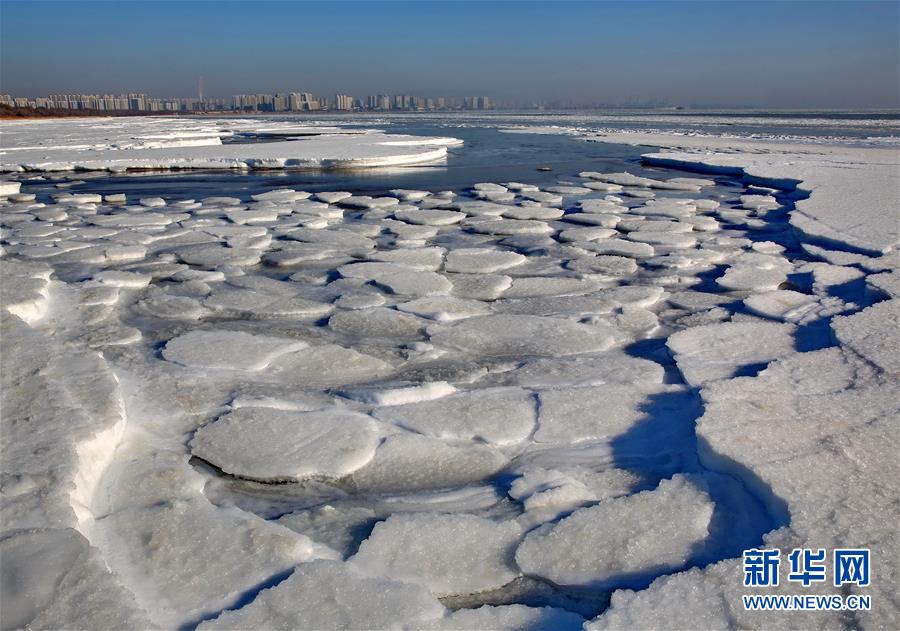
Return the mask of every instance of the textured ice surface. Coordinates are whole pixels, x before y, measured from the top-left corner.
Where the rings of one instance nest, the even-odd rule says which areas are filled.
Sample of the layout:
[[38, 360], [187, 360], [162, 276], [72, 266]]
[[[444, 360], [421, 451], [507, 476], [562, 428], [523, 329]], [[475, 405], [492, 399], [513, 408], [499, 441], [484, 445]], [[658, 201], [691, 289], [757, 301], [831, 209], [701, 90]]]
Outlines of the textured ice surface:
[[419, 513], [406, 515], [395, 515], [376, 525], [370, 537], [361, 544], [359, 551], [351, 560], [370, 574], [424, 584], [436, 595], [469, 594], [503, 586], [520, 574], [511, 557], [521, 536], [521, 527], [514, 521], [499, 522], [464, 514]]
[[661, 483], [657, 489], [622, 498], [605, 500], [596, 506], [580, 509], [557, 523], [529, 533], [516, 551], [516, 561], [526, 574], [533, 574], [562, 585], [607, 586], [620, 586], [658, 572], [662, 568], [678, 568], [686, 563], [697, 544], [705, 539], [714, 507], [706, 493], [681, 475]]
[[[750, 546], [871, 547], [878, 562], [872, 612], [815, 614], [823, 628], [896, 628], [896, 499], [897, 335], [895, 221], [896, 155], [813, 144], [802, 147], [655, 134], [648, 143], [689, 149], [687, 167], [717, 170], [716, 184], [659, 170], [614, 177], [625, 185], [565, 172], [550, 186], [505, 182], [436, 193], [378, 186], [309, 195], [256, 173], [248, 190], [227, 183], [220, 192], [133, 174], [118, 187], [105, 175], [15, 174], [17, 191], [0, 200], [3, 389], [0, 493], [3, 628], [343, 628], [568, 628], [592, 617], [591, 628], [805, 628], [809, 613], [746, 613], [741, 607], [740, 550]], [[220, 145], [221, 120], [140, 120], [34, 121], [20, 129], [71, 127], [72, 136], [118, 138], [131, 126], [174, 126], [197, 136], [133, 133], [115, 153], [270, 150], [315, 148], [337, 130], [231, 118], [228, 129], [266, 142]], [[4, 122], [4, 150], [16, 154], [24, 143]], [[396, 151], [439, 150], [406, 137]], [[373, 561], [364, 571], [346, 560], [362, 549]]]
[[263, 591], [251, 604], [235, 611], [227, 611], [214, 620], [202, 623], [198, 628], [202, 630], [223, 630], [244, 629], [249, 631], [305, 629], [342, 630], [421, 628], [429, 621], [440, 618], [444, 613], [444, 608], [424, 586], [388, 579], [366, 576], [353, 564], [334, 561], [319, 561], [299, 565], [290, 577], [276, 586]]
[[674, 354], [679, 367], [688, 383], [698, 386], [710, 381], [732, 377], [741, 369], [767, 362], [794, 353], [794, 327], [788, 324], [781, 324], [761, 322], [735, 322], [696, 327], [677, 333], [669, 338], [667, 344]]

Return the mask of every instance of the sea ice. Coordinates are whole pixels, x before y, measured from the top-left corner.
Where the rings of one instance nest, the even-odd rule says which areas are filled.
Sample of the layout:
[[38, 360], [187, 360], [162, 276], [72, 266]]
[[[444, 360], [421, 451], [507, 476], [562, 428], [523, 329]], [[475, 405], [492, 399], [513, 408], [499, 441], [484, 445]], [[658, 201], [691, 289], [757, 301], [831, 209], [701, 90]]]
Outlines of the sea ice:
[[442, 440], [412, 433], [402, 433], [388, 436], [378, 448], [372, 462], [351, 475], [351, 483], [358, 492], [380, 493], [415, 492], [431, 489], [453, 488], [474, 484], [492, 476], [508, 464], [508, 459], [498, 450], [486, 445], [477, 443], [450, 444]]
[[699, 386], [711, 381], [733, 377], [737, 371], [789, 355], [795, 351], [794, 326], [787, 324], [760, 322], [729, 322], [696, 327], [676, 333], [668, 338], [667, 345], [674, 354], [679, 368], [690, 385]]
[[588, 440], [611, 439], [626, 432], [651, 414], [660, 414], [675, 424], [677, 418], [691, 411], [690, 398], [684, 390], [676, 386], [650, 385], [636, 385], [615, 383], [586, 387], [564, 387], [539, 391], [539, 405], [538, 429], [534, 436], [535, 441], [541, 443], [554, 443], [566, 445]]
[[678, 475], [663, 481], [656, 489], [625, 497], [605, 500], [593, 507], [581, 508], [559, 522], [529, 533], [516, 551], [516, 561], [526, 574], [539, 576], [556, 584], [600, 588], [628, 585], [665, 570], [679, 569], [689, 561], [697, 546], [706, 538], [714, 506], [705, 491], [684, 476]]
[[190, 367], [256, 371], [263, 370], [279, 356], [307, 348], [308, 344], [302, 341], [224, 330], [193, 330], [168, 341], [162, 351], [162, 356], [167, 360]]
[[263, 408], [242, 407], [197, 430], [190, 443], [192, 453], [216, 466], [226, 473], [250, 479], [272, 481], [297, 480], [309, 477], [339, 478], [361, 468], [373, 457], [379, 438], [373, 422], [368, 416], [350, 411], [326, 410], [315, 412], [297, 412]]
[[449, 272], [466, 273], [492, 273], [522, 264], [526, 261], [526, 257], [515, 252], [483, 248], [461, 248], [452, 250], [446, 255], [445, 270]]
[[488, 388], [462, 392], [435, 400], [381, 408], [374, 413], [375, 418], [394, 423], [412, 431], [442, 439], [469, 440], [483, 441], [495, 445], [515, 444], [527, 438], [534, 430], [536, 401], [531, 393], [519, 388]]
[[471, 318], [445, 325], [436, 325], [428, 328], [429, 337], [435, 345], [449, 347], [479, 355], [494, 356], [558, 356], [605, 350], [613, 344], [614, 338], [607, 329], [554, 318], [503, 314]]
[[369, 574], [426, 585], [436, 595], [469, 594], [503, 586], [518, 576], [519, 572], [512, 560], [513, 552], [522, 534], [519, 525], [513, 521], [499, 522], [464, 514], [415, 513], [411, 514], [396, 514], [376, 525], [370, 537], [360, 545], [359, 552], [350, 560]]

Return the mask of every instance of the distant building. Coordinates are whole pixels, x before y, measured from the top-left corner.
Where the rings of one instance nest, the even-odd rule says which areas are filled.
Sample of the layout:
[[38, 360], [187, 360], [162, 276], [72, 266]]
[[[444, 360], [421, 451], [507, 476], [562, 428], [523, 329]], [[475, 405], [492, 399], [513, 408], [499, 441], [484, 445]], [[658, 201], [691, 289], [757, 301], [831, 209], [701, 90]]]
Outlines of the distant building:
[[353, 102], [354, 100], [352, 96], [338, 94], [335, 97], [334, 105], [336, 110], [348, 111], [353, 109]]
[[220, 99], [196, 98], [173, 98], [163, 99], [150, 97], [142, 93], [131, 93], [118, 95], [56, 94], [33, 98], [0, 95], [0, 103], [12, 106], [38, 108], [78, 110], [164, 112], [238, 111], [243, 112], [296, 112], [321, 110], [329, 108], [340, 111], [365, 110], [378, 111], [430, 111], [452, 109], [461, 107], [467, 110], [488, 110], [492, 107], [488, 96], [467, 97], [461, 101], [451, 101], [445, 97], [426, 97], [402, 94], [392, 96], [381, 94], [371, 95], [361, 100], [345, 94], [337, 94], [331, 102], [307, 92], [291, 92], [271, 94], [239, 94], [231, 96], [230, 103]]

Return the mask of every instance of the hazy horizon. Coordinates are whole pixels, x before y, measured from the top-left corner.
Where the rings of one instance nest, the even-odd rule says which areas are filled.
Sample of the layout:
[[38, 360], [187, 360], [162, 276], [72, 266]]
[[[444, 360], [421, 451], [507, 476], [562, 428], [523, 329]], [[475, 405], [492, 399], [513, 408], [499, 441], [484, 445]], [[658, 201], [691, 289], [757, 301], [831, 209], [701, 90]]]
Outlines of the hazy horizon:
[[112, 93], [141, 92], [160, 97], [196, 95], [198, 77], [203, 75], [206, 97], [227, 98], [234, 94], [306, 91], [322, 95], [408, 94], [455, 97], [484, 94], [501, 103], [564, 102], [583, 104], [661, 103], [697, 107], [755, 109], [890, 109], [900, 107], [900, 5], [896, 2], [482, 2], [342, 2], [320, 3], [286, 2], [226, 3], [198, 2], [56, 2], [4, 0], [0, 4], [0, 92], [32, 97], [55, 93]]

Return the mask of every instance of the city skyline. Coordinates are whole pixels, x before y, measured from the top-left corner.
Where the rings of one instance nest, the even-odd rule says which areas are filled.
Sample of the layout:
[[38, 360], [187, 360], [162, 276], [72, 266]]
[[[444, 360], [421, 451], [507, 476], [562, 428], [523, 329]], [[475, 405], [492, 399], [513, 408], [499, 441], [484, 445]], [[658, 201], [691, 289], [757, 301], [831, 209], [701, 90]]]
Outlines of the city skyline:
[[[204, 76], [205, 96], [229, 99], [233, 94], [289, 92], [298, 83], [318, 94], [416, 94], [428, 98], [488, 94], [496, 103], [522, 105], [544, 102], [579, 104], [658, 104], [719, 107], [824, 108], [884, 108], [900, 106], [896, 78], [900, 72], [899, 6], [897, 2], [553, 2], [451, 2], [355, 3], [255, 2], [251, 12], [240, 2], [58, 2], [3, 0], [0, 9], [0, 92], [20, 95], [58, 93], [124, 93], [137, 90], [160, 96], [197, 94], [197, 76]], [[745, 36], [734, 36], [738, 25]]]
[[437, 97], [403, 94], [375, 94], [360, 98], [345, 94], [336, 94], [331, 98], [307, 92], [237, 94], [228, 99], [214, 99], [204, 97], [201, 79], [196, 97], [178, 97], [160, 98], [137, 92], [118, 94], [86, 94], [82, 93], [54, 94], [30, 97], [0, 93], [0, 105], [25, 108], [60, 110], [83, 110], [121, 112], [126, 111], [155, 112], [196, 112], [213, 111], [268, 112], [355, 111], [406, 111], [489, 110], [494, 107], [489, 97], [484, 95], [459, 98]]

